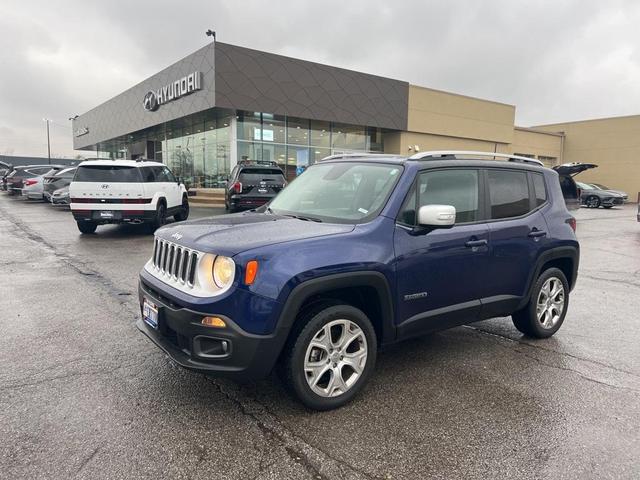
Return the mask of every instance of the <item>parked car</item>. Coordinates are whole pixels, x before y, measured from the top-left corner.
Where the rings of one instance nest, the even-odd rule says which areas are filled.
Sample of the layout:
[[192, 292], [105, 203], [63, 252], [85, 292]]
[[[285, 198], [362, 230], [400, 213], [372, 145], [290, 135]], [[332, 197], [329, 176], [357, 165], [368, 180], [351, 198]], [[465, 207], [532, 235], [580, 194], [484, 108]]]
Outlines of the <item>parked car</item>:
[[58, 167], [54, 167], [43, 175], [40, 175], [29, 178], [23, 179], [23, 187], [21, 192], [22, 196], [32, 200], [44, 200], [44, 184], [46, 176], [51, 176], [62, 170]]
[[477, 158], [503, 154], [451, 154], [443, 161], [442, 152], [424, 152], [409, 158], [386, 155], [350, 155], [330, 157], [310, 167], [267, 205], [254, 211], [170, 225], [156, 231], [153, 254], [140, 273], [139, 298], [142, 314], [136, 326], [179, 365], [205, 374], [245, 380], [265, 377], [278, 362], [287, 385], [307, 407], [323, 410], [339, 407], [353, 398], [372, 376], [378, 349], [411, 337], [493, 317], [511, 316], [516, 328], [530, 337], [548, 338], [558, 331], [567, 313], [569, 294], [576, 282], [580, 250], [575, 234], [575, 219], [568, 213], [556, 173], [534, 160], [484, 161]]
[[614, 206], [624, 204], [624, 196], [621, 194], [606, 190], [602, 190], [591, 184], [580, 182], [576, 182], [581, 192], [581, 204], [586, 206], [589, 208], [597, 208], [601, 206], [606, 209], [612, 208]]
[[52, 194], [56, 191], [68, 186], [72, 181], [77, 167], [71, 167], [58, 171], [53, 174], [49, 174], [44, 177], [44, 192], [43, 192], [45, 200], [51, 202]]
[[226, 186], [225, 207], [230, 213], [246, 209], [253, 209], [262, 206], [276, 196], [287, 184], [284, 173], [275, 162], [261, 162], [243, 161], [233, 169]]
[[10, 164], [3, 162], [0, 161], [0, 190], [6, 190], [6, 182], [5, 177], [13, 170], [13, 166]]
[[599, 165], [575, 162], [554, 166], [553, 168], [558, 174], [561, 188], [566, 205], [569, 210], [575, 210], [579, 209], [582, 202], [581, 199], [581, 192], [573, 177], [586, 170], [599, 167], [597, 166]]
[[81, 162], [69, 187], [70, 207], [79, 230], [84, 234], [96, 232], [97, 225], [127, 223], [146, 223], [156, 228], [163, 225], [168, 217], [173, 216], [176, 221], [187, 220], [189, 213], [189, 205], [187, 191], [183, 183], [176, 178], [168, 167], [161, 163], [143, 160], [93, 160]]
[[44, 175], [52, 170], [60, 170], [66, 168], [64, 165], [33, 165], [31, 166], [18, 166], [13, 169], [11, 173], [9, 173], [6, 179], [7, 189], [9, 195], [21, 195], [25, 180]]
[[608, 187], [601, 184], [595, 183], [588, 184], [600, 190], [612, 192], [614, 194], [622, 196], [624, 202], [625, 204], [628, 200], [628, 195], [626, 192], [609, 188]]
[[69, 185], [54, 191], [50, 196], [50, 203], [55, 206], [69, 206], [70, 203], [69, 198]]

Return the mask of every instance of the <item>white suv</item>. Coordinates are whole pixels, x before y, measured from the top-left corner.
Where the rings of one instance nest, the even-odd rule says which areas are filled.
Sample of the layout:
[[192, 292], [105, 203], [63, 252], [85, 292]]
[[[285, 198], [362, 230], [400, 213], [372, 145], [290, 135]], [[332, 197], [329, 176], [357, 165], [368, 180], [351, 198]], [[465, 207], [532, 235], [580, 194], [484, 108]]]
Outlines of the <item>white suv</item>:
[[147, 223], [156, 228], [164, 224], [167, 217], [174, 216], [176, 221], [187, 220], [189, 213], [188, 195], [186, 188], [173, 174], [168, 167], [159, 162], [128, 160], [91, 160], [82, 162], [78, 167], [73, 180], [69, 187], [70, 207], [81, 233], [94, 233], [98, 225], [120, 223]]

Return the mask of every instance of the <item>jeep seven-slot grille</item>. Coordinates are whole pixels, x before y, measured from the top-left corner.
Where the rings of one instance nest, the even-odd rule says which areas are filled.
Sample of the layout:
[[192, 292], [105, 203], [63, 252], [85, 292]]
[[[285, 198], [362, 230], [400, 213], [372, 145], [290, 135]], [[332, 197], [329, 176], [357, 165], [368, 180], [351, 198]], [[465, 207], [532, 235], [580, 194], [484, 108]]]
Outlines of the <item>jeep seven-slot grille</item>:
[[195, 278], [198, 256], [197, 252], [161, 239], [156, 238], [154, 243], [153, 258], [153, 266], [163, 274], [182, 283], [185, 283], [189, 286], [193, 286]]

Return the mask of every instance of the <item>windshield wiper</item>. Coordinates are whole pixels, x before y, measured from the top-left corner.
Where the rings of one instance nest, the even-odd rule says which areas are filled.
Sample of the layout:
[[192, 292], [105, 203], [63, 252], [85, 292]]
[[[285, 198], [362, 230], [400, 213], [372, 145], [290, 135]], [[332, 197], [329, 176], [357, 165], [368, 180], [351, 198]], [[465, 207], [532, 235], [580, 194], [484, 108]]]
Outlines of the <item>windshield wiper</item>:
[[283, 216], [289, 217], [305, 221], [311, 221], [319, 223], [322, 223], [322, 220], [318, 218], [314, 217], [298, 215], [290, 214], [283, 214]]

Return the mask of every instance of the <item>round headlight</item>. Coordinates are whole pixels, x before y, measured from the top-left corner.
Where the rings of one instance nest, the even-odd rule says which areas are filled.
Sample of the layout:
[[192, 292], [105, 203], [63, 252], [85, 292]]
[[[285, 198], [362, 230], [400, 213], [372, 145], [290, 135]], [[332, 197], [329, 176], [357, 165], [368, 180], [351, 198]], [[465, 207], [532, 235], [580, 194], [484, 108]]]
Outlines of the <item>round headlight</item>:
[[220, 288], [226, 288], [233, 282], [235, 270], [235, 265], [232, 259], [224, 256], [217, 256], [214, 262], [213, 269], [213, 276], [215, 284]]

